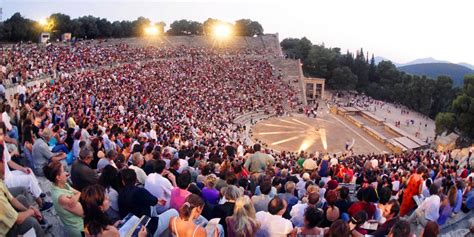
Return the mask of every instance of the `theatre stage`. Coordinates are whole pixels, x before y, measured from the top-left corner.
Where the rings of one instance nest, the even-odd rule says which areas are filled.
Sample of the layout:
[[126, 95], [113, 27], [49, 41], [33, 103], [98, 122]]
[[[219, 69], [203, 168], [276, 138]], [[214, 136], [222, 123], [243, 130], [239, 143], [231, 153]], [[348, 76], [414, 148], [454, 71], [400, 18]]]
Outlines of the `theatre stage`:
[[285, 151], [298, 152], [302, 150], [312, 153], [317, 151], [322, 152], [337, 153], [344, 152], [346, 141], [353, 145], [353, 149], [356, 154], [377, 153], [382, 153], [389, 150], [382, 143], [371, 137], [361, 129], [350, 123], [340, 118], [325, 112], [322, 118], [309, 118], [300, 114], [289, 116], [271, 118], [257, 122], [251, 129], [251, 137], [254, 142], [258, 142], [271, 149], [279, 151]]

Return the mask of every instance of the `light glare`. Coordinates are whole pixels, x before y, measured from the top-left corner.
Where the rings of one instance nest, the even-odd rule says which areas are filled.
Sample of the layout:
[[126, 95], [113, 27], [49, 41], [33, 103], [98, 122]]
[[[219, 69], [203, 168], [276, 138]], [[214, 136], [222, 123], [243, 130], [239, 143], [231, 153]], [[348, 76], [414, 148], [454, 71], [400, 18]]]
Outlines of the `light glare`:
[[225, 24], [218, 24], [214, 26], [214, 36], [216, 36], [218, 38], [225, 38], [230, 36], [231, 32], [231, 27], [229, 25]]
[[158, 33], [158, 29], [157, 27], [153, 25], [151, 25], [147, 26], [144, 30], [145, 30], [145, 34], [151, 36], [157, 35], [159, 32]]

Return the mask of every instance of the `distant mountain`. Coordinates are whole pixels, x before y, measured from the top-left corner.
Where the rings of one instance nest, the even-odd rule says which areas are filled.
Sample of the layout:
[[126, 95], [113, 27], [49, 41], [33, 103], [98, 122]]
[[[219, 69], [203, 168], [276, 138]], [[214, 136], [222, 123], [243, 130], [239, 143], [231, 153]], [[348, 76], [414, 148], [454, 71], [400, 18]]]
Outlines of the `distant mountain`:
[[474, 70], [474, 65], [467, 63], [458, 63], [458, 64], [466, 67], [472, 69], [470, 70]]
[[426, 63], [422, 64], [416, 64], [398, 67], [399, 70], [410, 74], [422, 76], [425, 75], [430, 78], [435, 79], [439, 76], [442, 75], [450, 76], [453, 80], [454, 86], [462, 86], [464, 77], [467, 74], [474, 74], [474, 70], [464, 66], [456, 64], [448, 63]]
[[394, 65], [398, 67], [400, 64], [397, 63], [391, 60], [380, 56], [376, 56], [375, 58], [374, 56], [375, 64], [377, 65], [382, 61], [391, 61]]
[[404, 64], [399, 64], [400, 67], [403, 66], [419, 64], [437, 63], [450, 63], [450, 62], [442, 60], [438, 60], [431, 57], [427, 57], [429, 58], [422, 58], [414, 60]]

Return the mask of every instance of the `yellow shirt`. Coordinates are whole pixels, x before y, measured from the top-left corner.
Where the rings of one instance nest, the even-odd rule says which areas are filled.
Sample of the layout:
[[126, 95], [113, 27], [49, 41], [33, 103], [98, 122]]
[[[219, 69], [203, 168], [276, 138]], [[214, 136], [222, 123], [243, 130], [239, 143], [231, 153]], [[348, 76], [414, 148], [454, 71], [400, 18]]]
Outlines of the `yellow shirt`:
[[10, 202], [11, 201], [13, 197], [9, 191], [8, 190], [3, 180], [4, 179], [0, 179], [0, 236], [5, 236], [15, 223], [16, 219], [17, 219], [18, 215], [17, 211], [14, 209]]

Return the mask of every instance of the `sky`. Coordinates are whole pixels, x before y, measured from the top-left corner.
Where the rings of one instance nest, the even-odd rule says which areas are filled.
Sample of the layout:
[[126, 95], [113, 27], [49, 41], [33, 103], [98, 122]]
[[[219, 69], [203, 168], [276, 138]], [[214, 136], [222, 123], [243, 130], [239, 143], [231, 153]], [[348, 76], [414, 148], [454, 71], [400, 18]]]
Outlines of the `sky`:
[[266, 33], [279, 33], [280, 41], [288, 37], [297, 38], [306, 37], [314, 44], [323, 44], [328, 47], [340, 47], [344, 53], [347, 49], [353, 52], [361, 48], [366, 52], [387, 58], [398, 63], [405, 63], [420, 58], [433, 57], [440, 60], [445, 60], [455, 63], [466, 62], [474, 65], [474, 30], [474, 22], [471, 15], [474, 4], [473, 0], [456, 0], [452, 1], [430, 0], [309, 0], [186, 0], [78, 0], [0, 0], [0, 5], [3, 9], [2, 20], [7, 19], [16, 12], [20, 12], [23, 16], [35, 20], [43, 19], [56, 12], [68, 14], [73, 18], [86, 15], [91, 15], [111, 20], [133, 20], [140, 16], [146, 17], [154, 22], [163, 21], [169, 26], [174, 20], [186, 19], [203, 22], [209, 17], [231, 22], [245, 17], [261, 23]]

